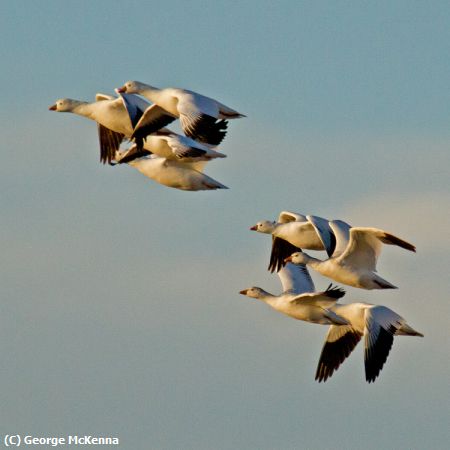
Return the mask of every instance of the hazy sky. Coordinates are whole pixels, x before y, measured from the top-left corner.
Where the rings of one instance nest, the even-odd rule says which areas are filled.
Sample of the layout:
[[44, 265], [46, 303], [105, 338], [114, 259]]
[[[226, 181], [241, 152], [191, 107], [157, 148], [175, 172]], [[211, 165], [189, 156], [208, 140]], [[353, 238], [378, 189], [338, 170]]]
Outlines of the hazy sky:
[[[448, 2], [384, 1], [302, 1], [40, 2], [2, 2], [0, 21], [2, 163], [0, 167], [1, 215], [0, 432], [43, 436], [83, 434], [119, 436], [122, 449], [418, 449], [447, 449], [450, 436], [449, 353], [450, 151], [450, 6]], [[247, 230], [259, 219], [275, 219], [282, 209], [346, 220], [355, 225], [380, 227], [418, 245], [416, 256], [397, 248], [385, 248], [378, 264], [379, 273], [401, 289], [376, 293], [348, 287], [344, 300], [386, 304], [407, 319], [412, 326], [426, 335], [424, 339], [398, 337], [379, 379], [371, 386], [364, 381], [362, 345], [326, 384], [315, 383], [314, 376], [326, 328], [281, 316], [261, 303], [239, 295], [239, 290], [256, 285], [275, 293], [281, 291], [277, 277], [266, 272], [271, 238]], [[188, 193], [160, 186], [129, 167], [100, 166], [96, 124], [78, 116], [50, 113], [47, 108], [59, 97], [93, 99], [96, 92], [110, 93], [130, 78], [162, 87], [177, 86], [203, 92], [248, 115], [246, 119], [230, 122], [228, 136], [220, 148], [229, 158], [208, 164], [205, 172], [231, 188], [227, 191]], [[330, 280], [314, 276], [318, 289], [326, 287]]]

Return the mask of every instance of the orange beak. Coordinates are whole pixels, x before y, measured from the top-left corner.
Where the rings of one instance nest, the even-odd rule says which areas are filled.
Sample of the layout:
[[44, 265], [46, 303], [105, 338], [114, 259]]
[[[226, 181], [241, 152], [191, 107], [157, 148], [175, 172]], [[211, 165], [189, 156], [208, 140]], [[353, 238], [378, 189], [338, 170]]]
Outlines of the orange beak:
[[52, 111], [56, 111], [57, 109], [57, 105], [55, 104], [51, 106], [48, 108], [48, 109]]
[[246, 295], [247, 294], [247, 290], [246, 289], [239, 292], [239, 293], [243, 295]]
[[255, 231], [257, 230], [257, 226], [255, 225], [251, 227], [250, 230]]
[[292, 256], [290, 256], [284, 259], [284, 261], [285, 263], [290, 262], [292, 262]]
[[119, 93], [126, 93], [126, 88], [127, 87], [123, 86], [117, 89], [118, 94]]

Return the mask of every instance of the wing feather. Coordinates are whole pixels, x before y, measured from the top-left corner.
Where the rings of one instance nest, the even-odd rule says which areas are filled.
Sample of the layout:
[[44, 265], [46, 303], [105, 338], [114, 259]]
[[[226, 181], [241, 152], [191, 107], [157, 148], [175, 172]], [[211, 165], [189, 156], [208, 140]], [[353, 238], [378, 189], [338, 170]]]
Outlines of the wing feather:
[[274, 271], [278, 272], [285, 264], [284, 260], [293, 253], [298, 252], [303, 250], [295, 246], [284, 239], [272, 236], [272, 247], [268, 269], [272, 274]]
[[361, 339], [361, 334], [354, 329], [351, 325], [331, 325], [328, 330], [324, 345], [320, 356], [315, 378], [319, 382], [325, 382], [340, 366], [351, 353]]
[[108, 163], [110, 164], [113, 159], [114, 159], [116, 151], [118, 151], [123, 140], [125, 136], [123, 134], [115, 132], [98, 123], [98, 131], [100, 150], [100, 160], [103, 164]]
[[386, 361], [392, 346], [395, 333], [402, 325], [404, 319], [388, 308], [383, 306], [373, 306], [365, 311], [365, 349], [364, 353], [366, 381], [370, 383], [376, 380]]
[[157, 131], [169, 124], [173, 122], [176, 118], [158, 105], [154, 104], [146, 109], [135, 126], [131, 138], [134, 139], [139, 148], [142, 149], [145, 137], [152, 133]]
[[287, 263], [278, 273], [283, 289], [283, 293], [288, 293], [299, 294], [313, 292], [315, 291], [315, 287], [312, 279], [310, 275], [308, 270], [305, 265], [296, 265], [291, 263]]

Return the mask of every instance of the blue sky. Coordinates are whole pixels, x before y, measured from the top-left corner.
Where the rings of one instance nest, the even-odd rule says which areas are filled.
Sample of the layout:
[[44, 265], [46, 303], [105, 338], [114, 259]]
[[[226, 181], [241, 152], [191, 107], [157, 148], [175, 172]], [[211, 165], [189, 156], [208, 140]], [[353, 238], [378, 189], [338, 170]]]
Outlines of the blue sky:
[[[450, 7], [447, 2], [267, 2], [89, 2], [4, 2], [0, 19], [3, 98], [0, 113], [4, 152], [1, 166], [1, 347], [0, 433], [32, 433], [36, 435], [105, 434], [119, 436], [124, 449], [203, 449], [448, 448], [449, 430], [448, 274], [450, 243], [449, 143]], [[277, 278], [266, 271], [271, 239], [247, 230], [259, 219], [275, 219], [282, 209], [343, 219], [355, 225], [381, 227], [417, 245], [417, 255], [386, 247], [379, 261], [379, 274], [401, 288], [392, 292], [371, 292], [348, 288], [345, 300], [385, 304], [406, 318], [425, 338], [397, 338], [380, 378], [372, 386], [364, 382], [362, 349], [358, 348], [327, 384], [317, 384], [313, 378], [326, 328], [288, 319], [237, 292], [254, 284], [276, 293], [280, 288]], [[98, 92], [110, 93], [130, 78], [158, 86], [182, 86], [209, 95], [246, 114], [248, 118], [230, 123], [228, 136], [220, 148], [229, 158], [209, 164], [205, 172], [230, 187], [230, 191], [185, 193], [159, 186], [128, 167], [101, 167], [94, 122], [46, 110], [60, 96], [89, 100]], [[329, 281], [315, 276], [317, 288], [324, 288]]]

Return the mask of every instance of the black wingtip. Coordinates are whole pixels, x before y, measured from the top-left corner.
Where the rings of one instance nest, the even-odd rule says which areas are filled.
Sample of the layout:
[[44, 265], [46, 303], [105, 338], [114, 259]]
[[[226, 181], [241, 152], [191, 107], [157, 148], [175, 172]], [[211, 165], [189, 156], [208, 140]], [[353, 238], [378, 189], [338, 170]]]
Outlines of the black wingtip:
[[392, 326], [387, 330], [381, 327], [375, 343], [369, 348], [365, 349], [365, 369], [366, 381], [369, 383], [374, 382], [379, 375], [386, 361], [392, 347], [394, 336], [396, 329]]
[[341, 298], [345, 295], [346, 291], [343, 289], [337, 286], [332, 286], [334, 285], [330, 284], [325, 291], [325, 293], [327, 296], [328, 297], [337, 299]]
[[416, 251], [416, 247], [408, 242], [401, 239], [389, 233], [385, 233], [383, 238], [381, 239], [383, 243], [391, 245], [395, 245], [415, 253]]
[[203, 114], [196, 122], [193, 127], [184, 129], [185, 135], [200, 142], [206, 143], [210, 145], [216, 146], [220, 144], [226, 136], [228, 124], [227, 120], [218, 120], [210, 115]]
[[268, 269], [272, 274], [274, 271], [279, 272], [286, 264], [284, 260], [288, 257], [293, 253], [303, 251], [298, 247], [297, 247], [285, 240], [277, 237], [273, 237], [272, 242], [272, 249]]

